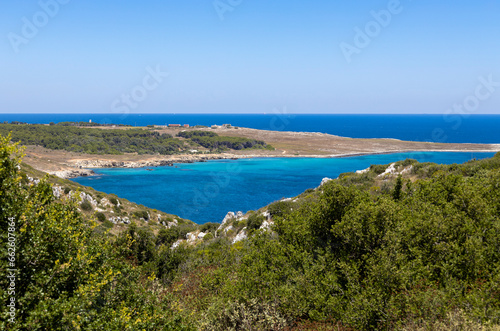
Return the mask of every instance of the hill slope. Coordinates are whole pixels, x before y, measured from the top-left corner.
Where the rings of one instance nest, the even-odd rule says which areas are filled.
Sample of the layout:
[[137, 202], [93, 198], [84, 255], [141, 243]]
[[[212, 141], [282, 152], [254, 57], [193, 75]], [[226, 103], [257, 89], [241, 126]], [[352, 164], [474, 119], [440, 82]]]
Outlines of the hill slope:
[[[500, 320], [500, 157], [458, 165], [441, 166], [408, 160], [389, 165], [376, 165], [358, 173], [342, 174], [337, 180], [326, 180], [317, 188], [308, 190], [297, 197], [277, 202], [245, 215], [228, 215], [223, 224], [205, 224], [187, 229], [180, 226], [151, 225], [152, 221], [120, 226], [112, 237], [93, 221], [95, 210], [86, 212], [81, 202], [70, 197], [76, 186], [58, 198], [54, 197], [54, 186], [60, 186], [63, 193], [68, 182], [49, 177], [53, 184], [29, 179], [36, 171], [19, 167], [19, 152], [4, 138], [0, 139], [0, 220], [2, 224], [1, 245], [6, 248], [10, 232], [15, 238], [14, 256], [2, 249], [1, 262], [14, 270], [14, 281], [7, 279], [7, 268], [1, 268], [0, 287], [15, 287], [15, 293], [3, 291], [0, 325], [2, 329], [60, 330], [64, 329], [151, 330], [346, 330], [401, 329], [499, 329]], [[84, 192], [110, 212], [117, 206], [107, 197], [90, 190]], [[116, 197], [133, 216], [135, 207]], [[15, 302], [13, 310], [6, 306], [8, 302]]]

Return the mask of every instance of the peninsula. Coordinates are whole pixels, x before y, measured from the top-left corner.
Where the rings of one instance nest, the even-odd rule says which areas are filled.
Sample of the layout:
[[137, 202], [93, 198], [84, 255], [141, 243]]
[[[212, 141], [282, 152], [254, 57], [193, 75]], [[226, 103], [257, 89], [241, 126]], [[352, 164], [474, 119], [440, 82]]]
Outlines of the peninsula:
[[[151, 135], [155, 137], [169, 137], [164, 141], [172, 148], [166, 153], [148, 151], [144, 153], [136, 152], [96, 152], [92, 153], [72, 151], [70, 146], [59, 145], [57, 149], [31, 144], [20, 138], [16, 139], [16, 130], [12, 130], [25, 125], [10, 126], [14, 141], [18, 141], [27, 146], [25, 151], [26, 157], [23, 161], [36, 169], [64, 178], [93, 175], [92, 168], [122, 167], [130, 168], [164, 166], [176, 163], [196, 162], [214, 159], [249, 158], [260, 157], [314, 157], [321, 158], [353, 156], [357, 155], [408, 152], [496, 152], [500, 151], [500, 144], [470, 144], [403, 141], [395, 139], [363, 139], [342, 137], [323, 133], [270, 131], [228, 126], [200, 127], [161, 127], [151, 126], [138, 128], [110, 126], [100, 126], [93, 128], [72, 127], [71, 130], [105, 130], [108, 135], [112, 132], [131, 132]], [[6, 129], [3, 124], [0, 129]]]

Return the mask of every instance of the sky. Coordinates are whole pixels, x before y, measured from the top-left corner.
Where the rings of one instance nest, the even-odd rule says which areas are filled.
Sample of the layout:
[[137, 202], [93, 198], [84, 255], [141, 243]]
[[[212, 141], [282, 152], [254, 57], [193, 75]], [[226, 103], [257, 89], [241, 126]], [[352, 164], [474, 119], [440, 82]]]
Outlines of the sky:
[[0, 12], [0, 113], [116, 113], [128, 111], [134, 113], [271, 113], [275, 109], [285, 109], [291, 113], [409, 113], [440, 114], [452, 112], [500, 114], [500, 0], [455, 1], [405, 0], [328, 1], [324, 0], [157, 0], [131, 1], [105, 0], [3, 0]]

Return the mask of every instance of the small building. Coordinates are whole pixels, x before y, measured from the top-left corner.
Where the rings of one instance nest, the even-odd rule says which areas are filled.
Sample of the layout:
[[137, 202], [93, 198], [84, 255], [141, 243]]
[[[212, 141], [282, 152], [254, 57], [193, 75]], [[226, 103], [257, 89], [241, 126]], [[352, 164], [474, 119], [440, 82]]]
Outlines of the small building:
[[184, 124], [183, 127], [188, 128], [191, 126], [188, 124]]
[[170, 124], [167, 126], [172, 127], [181, 127], [181, 125], [179, 124]]

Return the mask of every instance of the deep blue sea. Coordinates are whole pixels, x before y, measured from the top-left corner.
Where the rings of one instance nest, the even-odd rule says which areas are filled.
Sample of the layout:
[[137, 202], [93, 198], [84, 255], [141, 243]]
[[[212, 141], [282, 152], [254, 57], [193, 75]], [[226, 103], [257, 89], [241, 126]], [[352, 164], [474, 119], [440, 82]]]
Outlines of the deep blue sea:
[[231, 160], [216, 160], [202, 163], [178, 164], [173, 167], [158, 167], [151, 171], [144, 169], [95, 169], [99, 176], [75, 178], [74, 181], [107, 193], [113, 193], [128, 200], [183, 217], [199, 223], [220, 222], [228, 211], [241, 211], [256, 210], [272, 202], [283, 198], [296, 196], [309, 188], [317, 187], [324, 177], [336, 178], [340, 173], [364, 169], [373, 164], [386, 164], [408, 158], [412, 158], [422, 162], [433, 162], [443, 164], [462, 163], [474, 158], [480, 159], [493, 156], [495, 153], [459, 153], [437, 152], [418, 152], [393, 154], [360, 156], [344, 158], [317, 159], [309, 158], [262, 158]]
[[268, 130], [318, 132], [354, 138], [390, 138], [414, 141], [459, 143], [500, 143], [500, 115], [462, 115], [456, 114], [446, 115], [343, 115], [339, 114], [323, 115], [312, 115], [304, 114], [298, 115], [278, 114], [0, 114], [0, 122], [7, 121], [18, 121], [30, 123], [44, 123], [68, 121], [92, 121], [98, 123], [126, 124], [135, 126], [174, 124], [206, 125], [223, 124]]

